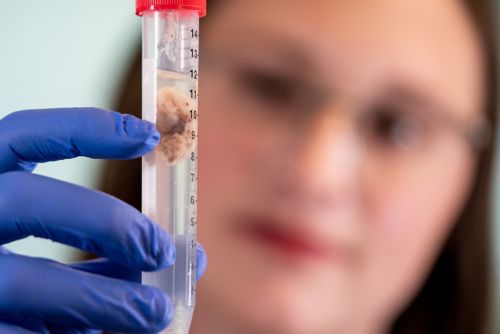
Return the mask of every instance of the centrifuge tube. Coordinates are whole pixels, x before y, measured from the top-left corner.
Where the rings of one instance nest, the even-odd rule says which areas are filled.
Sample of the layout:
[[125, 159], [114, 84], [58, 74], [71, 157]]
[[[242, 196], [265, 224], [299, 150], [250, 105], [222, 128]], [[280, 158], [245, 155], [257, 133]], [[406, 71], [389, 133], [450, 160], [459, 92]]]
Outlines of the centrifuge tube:
[[195, 302], [197, 198], [197, 185], [198, 95], [199, 19], [206, 13], [206, 0], [136, 0], [136, 14], [142, 16], [143, 28], [142, 109], [143, 119], [155, 123], [161, 137], [160, 142], [156, 149], [143, 158], [142, 167], [142, 211], [173, 236], [176, 247], [176, 260], [173, 266], [155, 273], [144, 273], [142, 279], [144, 284], [160, 287], [168, 293], [174, 306], [174, 316], [172, 322], [163, 333], [188, 334]]

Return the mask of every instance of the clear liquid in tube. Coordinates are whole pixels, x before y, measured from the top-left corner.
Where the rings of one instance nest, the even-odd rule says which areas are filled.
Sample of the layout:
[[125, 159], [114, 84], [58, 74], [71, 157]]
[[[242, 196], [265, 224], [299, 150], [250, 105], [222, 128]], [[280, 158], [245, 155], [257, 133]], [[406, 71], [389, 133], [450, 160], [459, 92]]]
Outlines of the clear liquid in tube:
[[186, 74], [157, 70], [155, 59], [143, 59], [143, 119], [155, 123], [162, 137], [159, 146], [143, 159], [143, 212], [173, 236], [176, 248], [176, 262], [174, 266], [154, 273], [143, 273], [143, 283], [161, 288], [169, 294], [174, 305], [174, 319], [164, 333], [186, 334], [188, 330], [195, 304], [195, 289], [196, 243], [194, 234], [196, 219], [197, 139], [197, 110], [196, 97], [197, 81]]

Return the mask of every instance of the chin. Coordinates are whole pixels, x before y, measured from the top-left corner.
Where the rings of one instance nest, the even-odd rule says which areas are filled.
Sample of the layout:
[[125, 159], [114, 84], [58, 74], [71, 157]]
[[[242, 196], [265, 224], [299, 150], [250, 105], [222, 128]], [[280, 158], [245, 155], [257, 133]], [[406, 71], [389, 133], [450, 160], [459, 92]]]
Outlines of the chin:
[[320, 323], [325, 319], [319, 319], [312, 313], [310, 309], [305, 308], [300, 300], [292, 297], [280, 298], [280, 296], [273, 295], [266, 298], [258, 305], [254, 305], [248, 309], [247, 317], [249, 324], [260, 330], [260, 333], [273, 334], [308, 334], [315, 333], [319, 334], [326, 333], [325, 325]]
[[[240, 282], [239, 288], [229, 293], [222, 294], [220, 285], [212, 291], [210, 301], [211, 307], [217, 307], [220, 313], [238, 323], [237, 327], [242, 329], [235, 332], [239, 334], [322, 334], [343, 333], [333, 328], [341, 328], [340, 320], [345, 319], [345, 309], [341, 305], [340, 299], [336, 302], [328, 302], [306, 290], [315, 290], [303, 285], [298, 287], [297, 282], [264, 280], [255, 279], [254, 286], [249, 282]], [[220, 332], [219, 334], [232, 334], [234, 331]], [[204, 293], [204, 285], [200, 289], [200, 293]]]

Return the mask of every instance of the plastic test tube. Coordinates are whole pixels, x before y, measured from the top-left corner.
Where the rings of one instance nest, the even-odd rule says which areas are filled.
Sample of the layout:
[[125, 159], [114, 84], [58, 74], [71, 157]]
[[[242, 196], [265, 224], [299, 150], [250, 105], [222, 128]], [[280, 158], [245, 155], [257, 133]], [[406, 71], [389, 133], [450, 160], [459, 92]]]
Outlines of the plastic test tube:
[[174, 316], [170, 325], [163, 333], [188, 334], [195, 303], [197, 196], [198, 85], [199, 31], [199, 18], [206, 14], [206, 0], [136, 0], [136, 14], [142, 16], [143, 28], [143, 74], [142, 108], [143, 118], [156, 124], [161, 136], [160, 143], [155, 150], [143, 158], [142, 169], [142, 211], [173, 236], [176, 247], [176, 262], [172, 267], [155, 273], [144, 273], [142, 279], [145, 284], [162, 288], [168, 293], [174, 306]]

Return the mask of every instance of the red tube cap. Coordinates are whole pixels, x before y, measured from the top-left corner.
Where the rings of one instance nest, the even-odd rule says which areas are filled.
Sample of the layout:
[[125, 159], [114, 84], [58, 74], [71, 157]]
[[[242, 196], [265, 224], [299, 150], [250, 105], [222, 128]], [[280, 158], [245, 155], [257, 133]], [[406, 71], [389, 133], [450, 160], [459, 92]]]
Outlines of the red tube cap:
[[149, 10], [154, 11], [173, 9], [174, 10], [198, 10], [200, 17], [206, 16], [206, 0], [136, 0], [136, 14], [142, 17], [142, 13]]

